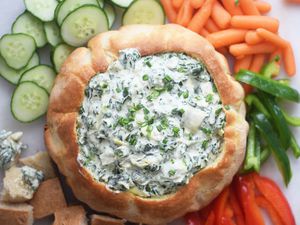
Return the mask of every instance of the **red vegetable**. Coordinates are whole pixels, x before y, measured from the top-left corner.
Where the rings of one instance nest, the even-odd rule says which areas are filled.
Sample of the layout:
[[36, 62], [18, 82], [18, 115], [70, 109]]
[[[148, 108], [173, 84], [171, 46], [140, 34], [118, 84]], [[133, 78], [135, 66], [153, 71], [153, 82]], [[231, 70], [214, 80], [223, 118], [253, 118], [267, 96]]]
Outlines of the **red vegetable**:
[[285, 197], [275, 182], [265, 177], [259, 176], [258, 174], [254, 174], [254, 176], [253, 176], [256, 186], [259, 191], [265, 198], [274, 208], [278, 214], [285, 225], [295, 225], [295, 219], [293, 215], [290, 207]]

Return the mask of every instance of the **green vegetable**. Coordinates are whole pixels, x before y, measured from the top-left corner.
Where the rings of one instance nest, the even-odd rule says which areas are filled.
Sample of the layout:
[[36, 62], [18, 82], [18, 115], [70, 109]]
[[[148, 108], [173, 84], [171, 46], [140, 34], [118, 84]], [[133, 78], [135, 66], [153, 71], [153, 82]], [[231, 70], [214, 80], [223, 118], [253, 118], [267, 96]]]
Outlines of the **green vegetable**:
[[277, 97], [288, 100], [298, 102], [300, 102], [300, 96], [297, 90], [293, 89], [286, 85], [280, 83], [276, 81], [262, 76], [256, 73], [246, 70], [241, 70], [236, 74], [236, 79], [241, 82], [248, 84], [257, 88], [258, 89], [266, 92]]
[[247, 141], [247, 147], [246, 156], [243, 169], [246, 171], [252, 170], [253, 169], [258, 172], [259, 172], [260, 168], [260, 144], [256, 137], [256, 131], [255, 124], [253, 123], [251, 123]]
[[294, 135], [291, 135], [291, 148], [295, 157], [298, 158], [300, 157], [300, 147], [295, 138]]
[[259, 98], [263, 104], [268, 110], [272, 116], [271, 120], [272, 120], [274, 125], [277, 130], [277, 134], [279, 135], [280, 142], [282, 146], [284, 149], [288, 149], [290, 147], [291, 139], [291, 133], [289, 129], [288, 125], [281, 110], [279, 106], [276, 102], [273, 97], [262, 92], [258, 93]]
[[274, 60], [270, 62], [263, 66], [263, 67], [260, 73], [265, 77], [270, 78], [272, 78], [272, 76], [276, 76], [279, 75], [280, 71], [280, 67], [276, 60]]
[[289, 125], [294, 126], [300, 126], [300, 117], [295, 117], [288, 115], [282, 108], [281, 110], [283, 114], [285, 119]]
[[252, 94], [249, 94], [245, 99], [245, 103], [246, 101], [247, 105], [251, 107], [253, 105], [255, 106], [257, 110], [264, 114], [266, 117], [270, 118], [271, 116], [270, 114], [263, 104], [256, 95]]
[[260, 157], [260, 164], [262, 164], [269, 158], [271, 154], [271, 150], [267, 147], [265, 147], [265, 148], [261, 150]]
[[285, 151], [282, 147], [279, 141], [276, 133], [273, 128], [271, 123], [265, 115], [261, 113], [254, 113], [251, 115], [256, 127], [259, 131], [266, 143], [270, 148], [275, 159], [278, 167], [283, 177], [284, 181], [287, 186], [290, 181], [292, 176], [292, 174], [289, 158], [288, 157]]

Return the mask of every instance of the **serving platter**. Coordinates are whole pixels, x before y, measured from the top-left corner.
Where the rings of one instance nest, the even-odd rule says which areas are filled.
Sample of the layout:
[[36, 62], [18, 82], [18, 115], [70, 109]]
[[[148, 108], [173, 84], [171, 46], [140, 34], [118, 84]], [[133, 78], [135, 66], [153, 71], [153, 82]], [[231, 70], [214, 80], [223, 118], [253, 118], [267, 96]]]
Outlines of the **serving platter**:
[[[45, 147], [43, 139], [43, 133], [45, 122], [45, 117], [42, 118], [30, 124], [22, 124], [14, 119], [10, 111], [10, 101], [14, 88], [15, 87], [0, 77], [0, 130], [4, 129], [12, 131], [23, 131], [24, 135], [21, 141], [29, 146], [29, 150], [23, 152], [23, 156], [31, 155], [39, 151], [44, 151]], [[272, 11], [270, 15], [272, 15], [280, 20], [280, 31], [281, 35], [292, 43], [296, 59], [296, 64], [300, 65], [300, 14], [300, 5], [287, 4], [282, 0], [268, 0], [268, 2], [272, 4]], [[286, 196], [291, 206], [295, 216], [296, 224], [300, 224], [300, 196], [299, 192], [300, 180], [300, 160], [297, 161], [289, 152], [293, 173], [293, 177], [288, 187], [285, 186], [272, 158], [262, 167], [262, 174], [271, 178], [279, 185]], [[11, 26], [16, 17], [24, 11], [24, 5], [22, 0], [0, 0], [0, 36], [10, 32]], [[41, 57], [41, 63], [50, 64], [49, 55], [49, 49], [46, 48], [39, 52]], [[290, 113], [294, 115], [300, 115], [300, 105], [292, 104], [287, 105]], [[292, 78], [291, 85], [300, 91], [300, 74], [299, 74]], [[52, 218], [47, 218], [47, 219], [35, 222], [36, 225], [47, 225], [51, 224]], [[295, 127], [294, 133], [300, 143], [300, 129]], [[120, 25], [120, 18], [118, 18], [113, 28], [117, 29]], [[0, 170], [0, 187], [2, 184], [3, 172]], [[183, 224], [183, 221], [177, 221], [171, 224]], [[68, 196], [72, 196], [71, 193], [67, 193]], [[300, 70], [298, 65], [298, 71]]]

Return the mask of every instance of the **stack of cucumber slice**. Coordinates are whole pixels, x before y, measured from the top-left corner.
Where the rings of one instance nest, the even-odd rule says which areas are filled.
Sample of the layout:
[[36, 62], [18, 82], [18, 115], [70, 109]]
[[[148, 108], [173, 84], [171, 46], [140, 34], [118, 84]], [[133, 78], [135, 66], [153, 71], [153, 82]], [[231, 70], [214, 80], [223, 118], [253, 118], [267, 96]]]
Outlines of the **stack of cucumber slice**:
[[[15, 21], [12, 26], [11, 33], [3, 36], [0, 41], [0, 75], [9, 82], [17, 86], [13, 94], [11, 102], [11, 110], [14, 118], [22, 122], [30, 122], [37, 119], [46, 113], [50, 94], [56, 75], [60, 70], [61, 66], [66, 59], [76, 47], [85, 46], [89, 39], [93, 37], [99, 33], [104, 32], [112, 28], [117, 17], [117, 12], [123, 14], [122, 21], [122, 25], [137, 24], [164, 24], [165, 18], [163, 9], [158, 0], [24, 0], [26, 10]], [[45, 65], [41, 66], [37, 49], [42, 48], [48, 44], [50, 45], [52, 67]]]

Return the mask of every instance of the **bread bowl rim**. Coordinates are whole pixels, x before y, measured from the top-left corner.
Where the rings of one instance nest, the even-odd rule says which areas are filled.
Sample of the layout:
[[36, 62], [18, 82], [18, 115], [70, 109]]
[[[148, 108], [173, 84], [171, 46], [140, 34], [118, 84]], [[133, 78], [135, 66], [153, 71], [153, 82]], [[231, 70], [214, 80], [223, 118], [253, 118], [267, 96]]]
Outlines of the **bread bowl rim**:
[[[106, 212], [134, 222], [141, 222], [149, 224], [159, 224], [168, 222], [183, 215], [187, 212], [196, 210], [205, 206], [231, 181], [233, 176], [237, 171], [244, 157], [248, 125], [244, 118], [245, 112], [243, 100], [244, 94], [241, 87], [230, 75], [225, 58], [221, 55], [201, 36], [178, 25], [169, 24], [160, 26], [150, 25], [134, 25], [123, 27], [117, 31], [112, 31], [100, 34], [89, 41], [88, 48], [79, 48], [72, 53], [64, 63], [56, 80], [51, 94], [47, 117], [47, 125], [45, 131], [45, 140], [49, 153], [65, 176], [75, 195], [78, 199], [86, 203], [93, 209]], [[202, 61], [213, 78], [223, 104], [231, 107], [224, 109], [226, 114], [226, 122], [224, 138], [224, 148], [218, 159], [214, 163], [198, 172], [191, 178], [189, 183], [181, 188], [175, 193], [158, 198], [143, 198], [128, 192], [117, 193], [107, 189], [105, 184], [94, 181], [92, 177], [77, 161], [78, 151], [76, 127], [77, 115], [83, 99], [85, 87], [93, 76], [100, 72], [105, 72], [109, 64], [117, 58], [118, 51], [127, 48], [137, 48], [143, 56], [166, 52], [183, 52]]]

